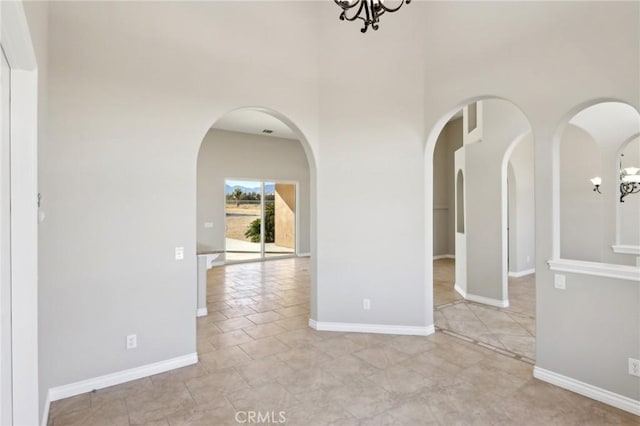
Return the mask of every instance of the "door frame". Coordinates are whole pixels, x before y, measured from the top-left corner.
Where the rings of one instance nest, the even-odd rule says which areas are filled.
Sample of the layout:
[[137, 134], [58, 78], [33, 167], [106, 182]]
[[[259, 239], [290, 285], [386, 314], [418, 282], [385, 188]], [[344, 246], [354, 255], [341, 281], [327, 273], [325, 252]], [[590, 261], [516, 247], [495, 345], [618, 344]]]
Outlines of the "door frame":
[[[263, 238], [261, 238], [261, 245], [260, 258], [248, 260], [227, 261], [225, 257], [225, 264], [230, 264], [263, 261], [273, 259], [280, 259], [300, 256], [299, 249], [299, 201], [299, 197], [300, 185], [298, 180], [286, 179], [277, 179], [246, 177], [224, 177], [224, 185], [228, 180], [235, 181], [260, 182], [261, 192], [261, 218], [264, 216], [264, 183], [274, 183], [291, 184], [295, 185], [295, 208], [296, 210], [294, 228], [295, 226], [295, 247], [294, 252], [289, 255], [280, 256], [269, 258], [265, 257], [264, 244]], [[226, 192], [223, 190], [223, 216], [226, 224]], [[264, 235], [264, 220], [261, 220], [261, 235]], [[225, 246], [224, 251], [226, 254], [226, 230], [225, 233]]]
[[38, 342], [38, 283], [37, 274], [38, 264], [37, 151], [38, 129], [38, 76], [36, 58], [23, 5], [20, 1], [0, 2], [0, 43], [7, 57], [11, 71], [11, 143], [11, 233], [12, 327], [13, 379], [13, 424], [40, 424]]

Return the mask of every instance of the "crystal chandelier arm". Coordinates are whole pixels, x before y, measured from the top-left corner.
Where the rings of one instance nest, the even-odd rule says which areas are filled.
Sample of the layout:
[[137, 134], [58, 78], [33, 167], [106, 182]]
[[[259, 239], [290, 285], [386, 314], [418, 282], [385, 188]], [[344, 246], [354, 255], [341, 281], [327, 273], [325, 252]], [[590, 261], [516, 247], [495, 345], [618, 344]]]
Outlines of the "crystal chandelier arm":
[[[377, 25], [375, 23], [375, 11], [373, 11], [374, 15], [374, 20], [371, 19], [371, 11], [369, 7], [370, 0], [359, 0], [355, 3], [351, 4], [347, 1], [343, 0], [334, 0], [334, 2], [340, 6], [343, 10], [339, 16], [339, 20], [354, 21], [358, 19], [363, 21], [364, 25], [361, 31], [363, 33], [367, 31], [369, 24], [375, 29], [377, 29]], [[352, 16], [348, 16], [347, 12], [348, 12], [357, 8], [356, 12]], [[364, 10], [365, 17], [360, 16], [363, 10]]]
[[[410, 0], [402, 0], [398, 6], [394, 8], [395, 7], [388, 7], [384, 5], [383, 1], [380, 1], [377, 3], [380, 8], [384, 11], [391, 12], [395, 12], [399, 10], [405, 3], [408, 4], [412, 1]], [[380, 16], [382, 13], [381, 11]]]
[[393, 12], [397, 11], [405, 4], [409, 4], [412, 0], [400, 0], [399, 6], [393, 7], [389, 7], [384, 4], [382, 0], [333, 0], [342, 10], [339, 16], [339, 20], [354, 21], [358, 19], [362, 20], [364, 24], [360, 32], [365, 33], [369, 27], [377, 30], [379, 26], [379, 18], [386, 12]]
[[620, 187], [620, 202], [624, 202], [624, 198], [628, 195], [630, 194], [634, 194], [640, 192], [640, 184], [639, 184], [635, 182], [621, 182]]
[[[341, 20], [353, 21], [357, 19], [364, 19], [359, 16], [365, 4], [365, 0], [359, 0], [355, 3], [351, 4], [347, 1], [343, 0], [334, 0], [335, 3], [343, 9], [343, 10], [340, 16]], [[351, 17], [347, 16], [347, 12], [357, 7], [357, 12]]]

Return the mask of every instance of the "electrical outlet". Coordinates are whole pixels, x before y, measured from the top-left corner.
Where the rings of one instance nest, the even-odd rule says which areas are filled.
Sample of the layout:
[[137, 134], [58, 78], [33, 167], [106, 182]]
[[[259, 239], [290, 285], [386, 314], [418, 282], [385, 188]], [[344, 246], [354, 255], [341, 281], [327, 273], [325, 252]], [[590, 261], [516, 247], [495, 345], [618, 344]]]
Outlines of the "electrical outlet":
[[628, 358], [628, 374], [640, 377], [640, 360], [631, 358]]
[[126, 348], [129, 349], [133, 349], [137, 347], [137, 335], [128, 335], [126, 338]]
[[565, 290], [566, 288], [566, 276], [561, 274], [555, 274], [554, 277], [554, 286], [556, 289], [560, 289]]
[[370, 310], [371, 308], [371, 306], [370, 299], [363, 299], [363, 309], [366, 310]]
[[178, 260], [183, 260], [184, 258], [184, 247], [176, 247], [175, 250], [175, 259]]

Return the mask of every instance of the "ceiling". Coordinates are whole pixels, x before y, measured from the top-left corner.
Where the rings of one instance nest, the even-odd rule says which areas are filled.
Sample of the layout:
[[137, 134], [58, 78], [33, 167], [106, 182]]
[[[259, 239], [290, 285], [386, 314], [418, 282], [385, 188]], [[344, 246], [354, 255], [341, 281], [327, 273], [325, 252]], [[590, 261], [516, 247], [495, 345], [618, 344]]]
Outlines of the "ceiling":
[[575, 115], [569, 122], [569, 123], [579, 127], [590, 133], [597, 143], [604, 145], [608, 145], [619, 146], [640, 133], [640, 115], [633, 106], [618, 102], [603, 102], [584, 109]]
[[[278, 119], [266, 113], [260, 111], [249, 109], [243, 109], [230, 112], [216, 122], [212, 128], [230, 131], [253, 134], [264, 136], [298, 140], [293, 131], [284, 123]], [[274, 131], [269, 134], [262, 132], [266, 129]]]

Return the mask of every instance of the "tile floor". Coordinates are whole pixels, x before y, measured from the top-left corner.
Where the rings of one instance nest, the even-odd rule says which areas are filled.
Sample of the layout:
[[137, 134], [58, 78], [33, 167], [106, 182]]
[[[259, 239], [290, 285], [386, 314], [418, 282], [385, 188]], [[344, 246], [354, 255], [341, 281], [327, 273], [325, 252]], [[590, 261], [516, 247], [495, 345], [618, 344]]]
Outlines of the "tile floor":
[[209, 275], [209, 316], [197, 321], [200, 362], [195, 365], [52, 403], [49, 424], [54, 426], [151, 425], [237, 425], [236, 418], [245, 422], [244, 411], [258, 411], [279, 421], [279, 412], [283, 410], [287, 425], [449, 425], [458, 424], [495, 425], [569, 425], [638, 424], [638, 417], [533, 379], [531, 365], [440, 332], [427, 337], [318, 332], [307, 327], [308, 308], [309, 260], [302, 258], [214, 268]]
[[531, 364], [535, 364], [535, 276], [531, 275], [519, 278], [509, 278], [509, 308], [497, 308], [463, 300], [454, 289], [455, 262], [450, 259], [434, 260], [434, 298], [436, 305], [434, 320], [436, 327], [449, 334], [500, 352]]

